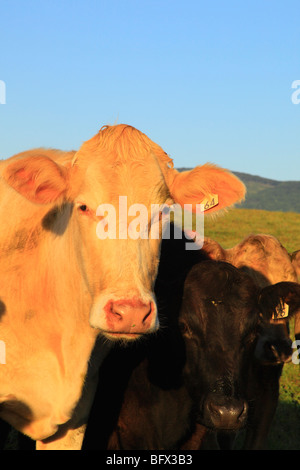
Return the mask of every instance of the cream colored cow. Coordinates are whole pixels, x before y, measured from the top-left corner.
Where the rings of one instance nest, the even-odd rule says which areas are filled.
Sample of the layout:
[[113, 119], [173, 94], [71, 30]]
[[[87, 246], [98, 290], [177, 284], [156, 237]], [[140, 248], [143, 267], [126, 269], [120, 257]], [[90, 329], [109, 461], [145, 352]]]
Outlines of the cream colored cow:
[[[93, 399], [98, 368], [110, 344], [101, 338], [133, 340], [158, 328], [157, 308], [153, 291], [160, 254], [160, 239], [98, 239], [96, 225], [104, 219], [96, 214], [99, 204], [106, 203], [117, 207], [119, 196], [126, 196], [129, 204], [142, 203], [149, 209], [151, 204], [201, 203], [208, 194], [217, 194], [219, 203], [207, 212], [221, 210], [242, 199], [245, 192], [244, 185], [232, 174], [211, 164], [199, 166], [190, 171], [179, 173], [174, 169], [171, 158], [145, 135], [131, 126], [119, 125], [103, 128], [76, 152], [65, 153], [53, 150], [37, 149], [14, 156], [0, 164], [0, 228], [0, 251], [2, 275], [0, 289], [0, 339], [6, 346], [6, 364], [0, 364], [0, 417], [36, 441], [38, 449], [80, 449], [86, 422]], [[116, 208], [117, 219], [121, 215]]]

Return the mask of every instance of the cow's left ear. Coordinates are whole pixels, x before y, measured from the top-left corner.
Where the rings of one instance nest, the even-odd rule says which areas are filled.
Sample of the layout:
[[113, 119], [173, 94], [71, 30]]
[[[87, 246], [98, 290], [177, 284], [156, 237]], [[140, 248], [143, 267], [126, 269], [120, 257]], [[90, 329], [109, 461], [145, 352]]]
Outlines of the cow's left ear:
[[2, 176], [10, 186], [23, 196], [32, 202], [40, 204], [45, 204], [57, 202], [63, 198], [67, 190], [67, 174], [68, 170], [64, 167], [56, 163], [45, 155], [30, 157], [18, 159], [7, 165], [3, 172]]
[[168, 182], [169, 190], [175, 202], [182, 206], [185, 204], [204, 204], [205, 208], [205, 214], [216, 212], [231, 206], [235, 203], [240, 202], [244, 199], [246, 191], [244, 184], [238, 178], [228, 171], [215, 165], [207, 163], [201, 166], [197, 166], [192, 170], [181, 172], [173, 169], [169, 169]]
[[[276, 284], [268, 286], [262, 289], [259, 295], [258, 300], [259, 309], [266, 320], [271, 320], [272, 318], [276, 320], [287, 318], [287, 319], [295, 314], [300, 308], [300, 286], [298, 283], [290, 282], [281, 282]], [[288, 309], [283, 306], [288, 304]]]

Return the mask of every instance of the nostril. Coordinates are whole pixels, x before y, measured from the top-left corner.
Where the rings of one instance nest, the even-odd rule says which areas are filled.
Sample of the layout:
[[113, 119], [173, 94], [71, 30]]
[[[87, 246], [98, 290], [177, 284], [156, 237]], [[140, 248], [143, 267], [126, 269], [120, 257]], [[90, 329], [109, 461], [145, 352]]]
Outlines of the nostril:
[[145, 323], [148, 318], [149, 320], [149, 318], [151, 315], [154, 309], [154, 306], [152, 302], [147, 303], [149, 304], [145, 304], [145, 311], [147, 312], [144, 317], [142, 321], [142, 323]]
[[123, 316], [121, 312], [119, 312], [115, 309], [112, 307], [111, 311], [111, 315], [113, 316], [116, 321], [121, 321]]
[[241, 411], [239, 415], [238, 416], [238, 421], [243, 421], [246, 417], [248, 413], [248, 406], [247, 401], [246, 403], [245, 401], [241, 403]]
[[118, 307], [113, 303], [115, 302], [108, 302], [105, 308], [106, 313], [116, 321], [121, 321], [122, 319], [122, 314], [120, 310], [118, 312]]
[[222, 414], [222, 407], [221, 407], [212, 401], [207, 404], [207, 405], [209, 413], [211, 413], [212, 416], [216, 418], [220, 418]]

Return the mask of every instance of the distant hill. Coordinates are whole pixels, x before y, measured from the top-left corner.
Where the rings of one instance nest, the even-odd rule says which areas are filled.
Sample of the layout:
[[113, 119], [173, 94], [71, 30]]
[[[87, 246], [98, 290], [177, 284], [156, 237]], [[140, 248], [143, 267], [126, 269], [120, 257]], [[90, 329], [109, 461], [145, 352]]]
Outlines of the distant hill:
[[[257, 209], [271, 211], [292, 212], [296, 212], [300, 213], [300, 181], [289, 181], [283, 182], [265, 178], [259, 176], [233, 171], [236, 176], [243, 181], [247, 189], [247, 193], [245, 201], [241, 204], [237, 205], [238, 208]], [[189, 168], [178, 168], [178, 171], [183, 171]]]
[[251, 209], [259, 209], [271, 211], [294, 212], [300, 212], [300, 181], [290, 181], [284, 182], [262, 178], [258, 176], [249, 175], [244, 173], [232, 172], [243, 181], [247, 188], [247, 193], [246, 200], [239, 207]]

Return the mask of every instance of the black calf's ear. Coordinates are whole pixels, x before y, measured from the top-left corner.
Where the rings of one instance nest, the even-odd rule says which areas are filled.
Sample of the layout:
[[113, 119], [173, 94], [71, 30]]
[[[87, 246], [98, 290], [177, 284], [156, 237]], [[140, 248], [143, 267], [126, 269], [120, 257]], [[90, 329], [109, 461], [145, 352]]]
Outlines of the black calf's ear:
[[267, 320], [271, 320], [272, 318], [276, 320], [289, 317], [295, 314], [300, 308], [300, 284], [292, 282], [281, 282], [276, 284], [263, 288], [259, 294], [258, 301], [259, 308], [263, 316]]

